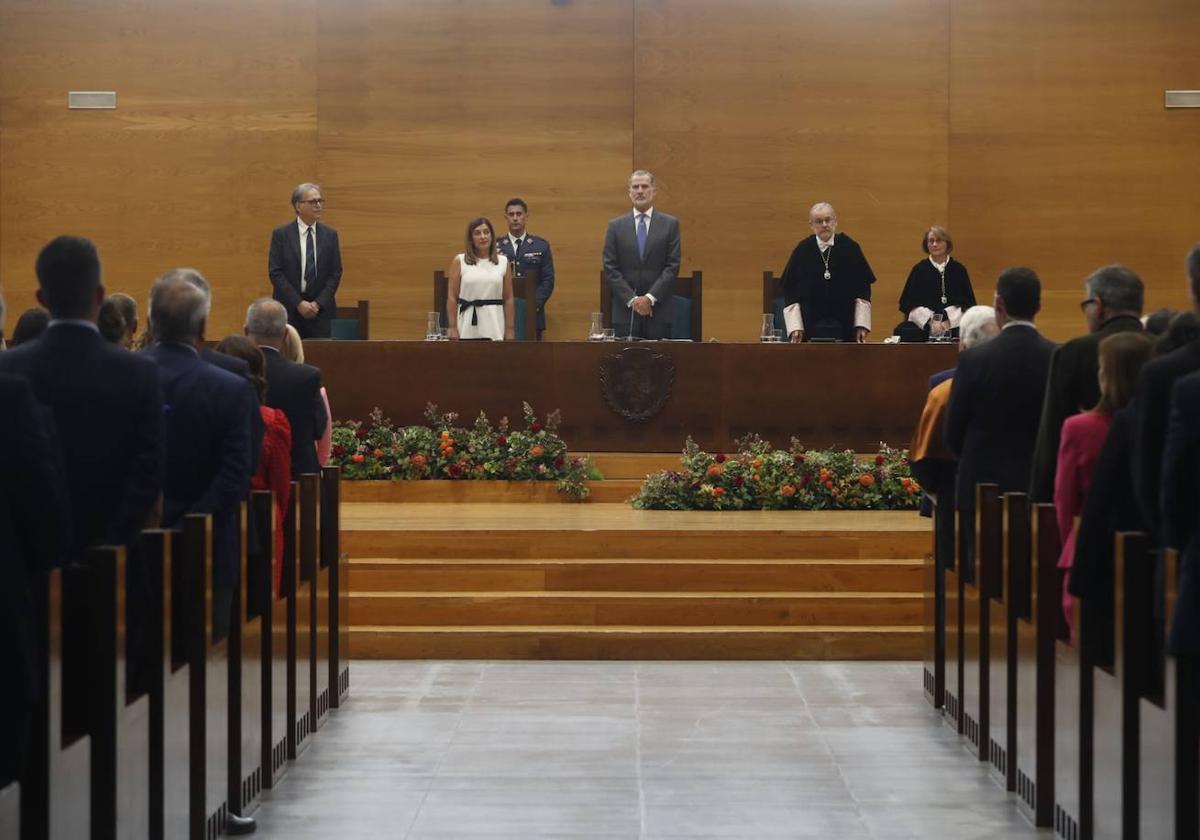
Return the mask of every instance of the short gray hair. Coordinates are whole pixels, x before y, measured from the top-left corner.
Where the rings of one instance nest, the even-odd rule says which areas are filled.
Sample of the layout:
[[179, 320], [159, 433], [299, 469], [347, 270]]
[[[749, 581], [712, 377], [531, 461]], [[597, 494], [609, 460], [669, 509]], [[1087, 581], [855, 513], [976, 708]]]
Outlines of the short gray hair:
[[1108, 310], [1125, 311], [1141, 314], [1144, 303], [1144, 284], [1141, 278], [1131, 269], [1123, 265], [1109, 265], [1096, 270], [1086, 279], [1085, 284], [1088, 295], [1101, 301]]
[[168, 277], [175, 277], [191, 285], [201, 293], [204, 299], [204, 316], [208, 316], [211, 310], [211, 288], [209, 283], [197, 269], [186, 267], [179, 267], [164, 273], [160, 279]]
[[321, 189], [318, 184], [310, 182], [305, 182], [298, 185], [292, 192], [291, 203], [293, 207], [301, 201], [305, 192], [311, 189], [315, 189], [321, 193]]
[[149, 321], [154, 338], [159, 341], [194, 342], [200, 336], [207, 313], [207, 300], [200, 290], [186, 278], [186, 274], [192, 269], [173, 269], [160, 276], [152, 286], [150, 294]]
[[837, 216], [837, 211], [828, 201], [820, 201], [811, 206], [808, 213], [809, 219], [813, 218], [814, 212], [819, 208], [824, 207], [828, 207], [835, 219]]
[[963, 349], [968, 349], [984, 342], [991, 338], [983, 332], [989, 324], [996, 325], [995, 311], [992, 306], [982, 305], [977, 305], [968, 309], [962, 316], [959, 323], [960, 339]]
[[245, 329], [248, 335], [274, 340], [280, 339], [286, 334], [287, 314], [283, 305], [271, 298], [261, 298], [252, 302], [247, 311]]
[[651, 186], [656, 188], [656, 176], [651, 172], [644, 169], [637, 169], [631, 173], [627, 183], [631, 187], [633, 178], [638, 177], [649, 177]]

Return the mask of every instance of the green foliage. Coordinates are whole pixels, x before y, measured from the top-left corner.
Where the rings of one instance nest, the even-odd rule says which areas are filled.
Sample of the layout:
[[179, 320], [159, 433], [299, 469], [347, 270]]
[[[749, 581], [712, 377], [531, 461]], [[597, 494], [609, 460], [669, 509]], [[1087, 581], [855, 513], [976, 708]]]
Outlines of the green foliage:
[[853, 451], [805, 450], [794, 438], [788, 450], [777, 450], [755, 434], [738, 441], [736, 454], [705, 452], [689, 437], [681, 455], [683, 471], [664, 471], [648, 476], [632, 503], [636, 509], [677, 510], [888, 510], [916, 509], [920, 498], [920, 486], [912, 477], [906, 452], [882, 445], [876, 455], [860, 460]]
[[470, 428], [459, 427], [457, 413], [439, 411], [436, 405], [428, 404], [425, 414], [427, 425], [397, 428], [376, 408], [366, 422], [354, 421], [333, 424], [331, 462], [341, 467], [344, 479], [409, 480], [432, 479], [557, 481], [559, 491], [578, 500], [590, 494], [585, 481], [603, 478], [586, 458], [571, 456], [564, 441], [556, 433], [562, 418], [557, 410], [540, 420], [528, 402], [523, 404], [523, 428], [511, 431], [507, 417], [494, 426], [482, 412]]

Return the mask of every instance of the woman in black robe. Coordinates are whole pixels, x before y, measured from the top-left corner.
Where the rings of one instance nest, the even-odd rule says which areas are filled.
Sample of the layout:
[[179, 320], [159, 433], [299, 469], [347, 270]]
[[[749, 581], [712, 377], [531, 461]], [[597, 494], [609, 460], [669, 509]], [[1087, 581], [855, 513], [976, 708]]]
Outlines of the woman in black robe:
[[950, 255], [953, 249], [952, 238], [942, 226], [932, 226], [923, 234], [922, 249], [929, 256], [912, 267], [900, 298], [899, 309], [907, 318], [894, 332], [906, 340], [921, 340], [956, 337], [959, 320], [965, 311], [977, 303], [967, 269]]

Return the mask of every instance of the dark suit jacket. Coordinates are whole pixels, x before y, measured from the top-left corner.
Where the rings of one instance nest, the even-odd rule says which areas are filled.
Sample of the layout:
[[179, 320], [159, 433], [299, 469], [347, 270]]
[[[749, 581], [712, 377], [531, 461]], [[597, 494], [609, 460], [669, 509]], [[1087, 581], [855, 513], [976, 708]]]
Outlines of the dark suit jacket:
[[274, 349], [263, 346], [268, 386], [266, 400], [268, 406], [283, 410], [288, 419], [292, 433], [292, 475], [294, 480], [307, 473], [319, 473], [320, 468], [314, 443], [322, 436], [328, 417], [320, 396], [321, 372], [315, 367], [291, 362]]
[[612, 290], [614, 329], [628, 330], [633, 313], [627, 304], [635, 296], [650, 294], [656, 299], [647, 334], [651, 337], [669, 337], [673, 313], [673, 288], [681, 263], [681, 246], [679, 224], [676, 218], [654, 208], [648, 227], [644, 258], [639, 256], [634, 215], [631, 211], [608, 222], [603, 252], [603, 269]]
[[1177, 379], [1200, 369], [1200, 342], [1195, 342], [1165, 355], [1151, 360], [1141, 370], [1131, 405], [1133, 422], [1133, 444], [1132, 453], [1133, 479], [1137, 502], [1146, 526], [1154, 536], [1161, 536], [1159, 501], [1164, 447], [1170, 403], [1171, 388]]
[[[250, 369], [248, 364], [245, 360], [209, 349], [203, 349], [200, 354], [201, 358], [207, 362], [232, 373], [248, 381], [253, 389], [253, 384], [250, 380]], [[257, 473], [258, 464], [261, 454], [265, 430], [265, 426], [260, 412], [255, 411], [251, 423], [251, 457], [250, 472], [252, 476]], [[253, 523], [253, 517], [249, 517], [248, 523]], [[257, 401], [257, 390], [254, 397]]]
[[297, 221], [293, 220], [273, 230], [269, 249], [268, 272], [273, 288], [272, 296], [287, 309], [289, 320], [305, 337], [312, 325], [310, 320], [302, 318], [297, 314], [297, 306], [302, 301], [314, 301], [320, 306], [322, 322], [330, 320], [336, 312], [335, 295], [342, 276], [342, 264], [337, 231], [321, 222], [316, 223], [316, 280], [301, 293], [301, 244]]
[[1057, 459], [1062, 425], [1069, 416], [1095, 408], [1100, 398], [1098, 379], [1098, 345], [1104, 338], [1122, 332], [1143, 330], [1140, 320], [1132, 316], [1118, 316], [1108, 320], [1095, 332], [1068, 341], [1055, 350], [1051, 363], [1043, 405], [1034, 457], [1030, 494], [1032, 502], [1053, 502]]
[[[518, 253], [514, 254], [511, 239], [506, 235], [498, 240], [499, 251], [505, 255], [516, 271], [519, 267], [524, 273], [536, 275], [537, 285], [535, 290], [536, 318], [536, 329], [542, 332], [546, 326], [544, 307], [554, 290], [555, 274], [552, 252], [548, 241], [541, 237], [526, 233]], [[534, 338], [528, 335], [527, 339]]]
[[214, 587], [230, 587], [237, 581], [239, 570], [239, 542], [238, 513], [240, 503], [248, 497], [250, 481], [250, 443], [251, 415], [259, 413], [256, 395], [248, 381], [204, 361], [191, 346], [159, 342], [144, 352], [156, 362], [164, 398], [166, 457], [163, 521], [164, 527], [175, 527], [183, 516], [190, 513], [212, 514]]
[[947, 446], [959, 458], [955, 506], [961, 510], [973, 510], [975, 485], [980, 482], [997, 483], [1003, 491], [1023, 491], [1028, 487], [1031, 464], [1050, 361], [1055, 345], [1032, 328], [1018, 324], [1008, 327], [992, 340], [960, 354], [954, 377], [946, 423]]
[[1178, 379], [1173, 386], [1168, 427], [1162, 464], [1163, 471], [1161, 497], [1163, 532], [1166, 545], [1179, 549], [1182, 553], [1179, 587], [1170, 639], [1173, 653], [1191, 656], [1200, 655], [1200, 560], [1200, 531], [1197, 527], [1197, 517], [1200, 512], [1200, 373], [1193, 373]]
[[5, 644], [4, 687], [0, 700], [0, 787], [17, 778], [23, 753], [22, 745], [29, 733], [30, 702], [42, 696], [44, 675], [44, 630], [45, 619], [34, 593], [43, 586], [46, 572], [64, 560], [70, 537], [69, 506], [57, 456], [47, 431], [53, 425], [46, 410], [36, 404], [28, 381], [5, 373], [0, 378], [0, 463], [0, 588], [0, 637]]
[[162, 485], [163, 460], [161, 391], [153, 361], [105, 341], [97, 331], [77, 324], [56, 324], [34, 341], [0, 354], [0, 371], [19, 375], [31, 383], [36, 399], [48, 408], [54, 419], [55, 434], [61, 448], [71, 503], [73, 525], [71, 557], [81, 559], [87, 546], [99, 544], [128, 545], [134, 542], [154, 508]]

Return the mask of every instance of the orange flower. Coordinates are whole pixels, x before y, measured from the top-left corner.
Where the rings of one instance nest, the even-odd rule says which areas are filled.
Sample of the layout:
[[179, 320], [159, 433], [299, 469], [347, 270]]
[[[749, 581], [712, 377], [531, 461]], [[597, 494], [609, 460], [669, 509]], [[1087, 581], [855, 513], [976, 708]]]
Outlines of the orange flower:
[[372, 453], [375, 458], [382, 458], [385, 452], [380, 448], [376, 448]]
[[832, 481], [830, 480], [825, 480], [823, 483], [826, 488], [832, 490], [833, 486]]
[[906, 477], [902, 477], [900, 481], [901, 486], [907, 489], [912, 483], [911, 479]]
[[825, 482], [829, 480], [831, 476], [831, 474], [829, 470], [825, 468], [821, 468], [819, 474], [819, 481]]
[[707, 471], [708, 475], [716, 477], [722, 475], [723, 469], [720, 465], [714, 464], [709, 467]]
[[535, 444], [529, 451], [530, 456], [535, 458], [543, 455], [544, 451], [543, 446]]
[[718, 498], [724, 495], [726, 491], [721, 487], [714, 487], [712, 490], [712, 495]]
[[796, 489], [794, 485], [790, 484], [783, 484], [780, 489], [781, 495], [785, 497], [790, 497], [794, 496]]
[[422, 454], [418, 453], [411, 456], [410, 461], [415, 467], [420, 468], [424, 467], [426, 463], [426, 457]]
[[442, 457], [447, 457], [451, 456], [454, 452], [453, 446], [445, 446], [440, 450]]
[[875, 482], [874, 477], [869, 474], [865, 473], [860, 475], [859, 482], [864, 488], [873, 486]]
[[365, 460], [364, 456], [360, 453], [355, 453], [351, 458], [352, 463], [361, 463]]
[[757, 469], [757, 468], [761, 468], [762, 464], [762, 458], [756, 458], [751, 461], [753, 467]]

